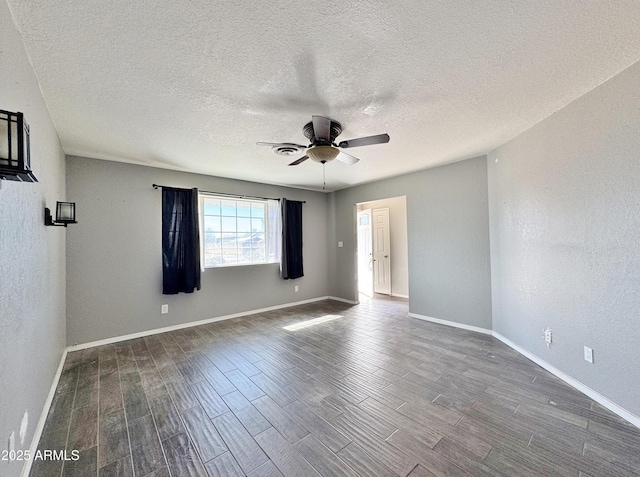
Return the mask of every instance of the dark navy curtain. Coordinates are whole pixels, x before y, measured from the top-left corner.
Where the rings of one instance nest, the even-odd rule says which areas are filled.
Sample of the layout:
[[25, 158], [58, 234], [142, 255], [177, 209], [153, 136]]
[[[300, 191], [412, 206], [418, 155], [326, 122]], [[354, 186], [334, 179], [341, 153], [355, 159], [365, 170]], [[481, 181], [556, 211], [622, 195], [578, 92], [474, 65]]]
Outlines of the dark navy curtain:
[[281, 199], [282, 215], [282, 232], [283, 232], [281, 273], [283, 279], [295, 279], [304, 276], [303, 271], [302, 240], [302, 202], [292, 201], [285, 199]]
[[180, 292], [192, 293], [195, 289], [201, 289], [201, 275], [199, 241], [198, 198], [198, 190], [162, 187], [162, 245], [163, 267], [163, 294], [176, 294]]

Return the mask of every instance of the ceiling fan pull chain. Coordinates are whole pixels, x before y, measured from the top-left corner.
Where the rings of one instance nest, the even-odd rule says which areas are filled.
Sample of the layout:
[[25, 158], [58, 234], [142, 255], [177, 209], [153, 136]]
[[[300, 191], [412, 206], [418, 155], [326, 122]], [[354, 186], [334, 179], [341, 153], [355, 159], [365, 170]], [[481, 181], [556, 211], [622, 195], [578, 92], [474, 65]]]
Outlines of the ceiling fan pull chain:
[[323, 190], [325, 190], [326, 186], [326, 182], [325, 169], [326, 163], [323, 163]]

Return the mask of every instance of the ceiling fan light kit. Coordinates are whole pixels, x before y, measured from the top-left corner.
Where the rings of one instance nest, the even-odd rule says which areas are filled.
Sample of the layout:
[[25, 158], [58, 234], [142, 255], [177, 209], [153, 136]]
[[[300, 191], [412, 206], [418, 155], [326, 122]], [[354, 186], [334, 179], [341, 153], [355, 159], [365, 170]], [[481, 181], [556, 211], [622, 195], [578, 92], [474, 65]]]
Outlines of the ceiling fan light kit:
[[340, 152], [338, 149], [332, 146], [314, 146], [307, 151], [307, 155], [313, 160], [323, 164], [327, 162], [332, 161]]
[[287, 156], [298, 154], [307, 149], [306, 154], [288, 165], [295, 166], [310, 158], [314, 161], [323, 164], [335, 159], [349, 165], [355, 164], [359, 159], [343, 152], [338, 148], [346, 148], [388, 143], [390, 139], [389, 134], [382, 134], [343, 141], [338, 144], [334, 142], [337, 136], [341, 134], [343, 128], [339, 122], [322, 116], [314, 115], [311, 122], [307, 123], [303, 128], [303, 134], [312, 142], [307, 146], [291, 143], [280, 143], [258, 142], [257, 145], [264, 145], [271, 146], [273, 152], [278, 155]]

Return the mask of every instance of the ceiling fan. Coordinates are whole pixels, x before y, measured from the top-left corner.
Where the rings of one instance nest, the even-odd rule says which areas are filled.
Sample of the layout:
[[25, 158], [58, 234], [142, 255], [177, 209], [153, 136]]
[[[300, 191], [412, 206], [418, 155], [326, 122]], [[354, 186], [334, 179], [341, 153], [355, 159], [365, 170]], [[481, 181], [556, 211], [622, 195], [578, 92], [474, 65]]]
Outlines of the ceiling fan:
[[339, 150], [338, 148], [347, 148], [364, 146], [384, 143], [388, 143], [390, 139], [389, 134], [383, 134], [342, 141], [336, 144], [335, 139], [343, 131], [340, 122], [321, 116], [313, 115], [312, 120], [304, 126], [303, 133], [312, 143], [306, 146], [293, 143], [279, 143], [257, 142], [257, 145], [271, 146], [273, 151], [277, 154], [287, 156], [295, 155], [306, 149], [305, 155], [289, 164], [289, 166], [295, 166], [310, 158], [315, 161], [324, 164], [335, 159], [349, 165], [357, 163], [359, 159]]

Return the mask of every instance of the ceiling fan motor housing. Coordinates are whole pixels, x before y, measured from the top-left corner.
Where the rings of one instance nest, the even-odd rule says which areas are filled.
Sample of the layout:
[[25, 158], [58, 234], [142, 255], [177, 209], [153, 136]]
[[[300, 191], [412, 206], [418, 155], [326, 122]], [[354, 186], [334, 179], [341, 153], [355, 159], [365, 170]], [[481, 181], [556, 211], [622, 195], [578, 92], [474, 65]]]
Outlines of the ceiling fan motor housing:
[[313, 145], [330, 145], [335, 141], [336, 137], [340, 135], [342, 131], [342, 127], [340, 123], [334, 120], [330, 120], [331, 123], [330, 128], [330, 137], [328, 141], [320, 141], [316, 138], [313, 126], [313, 122], [310, 122], [305, 125], [303, 129], [303, 134], [310, 140]]

